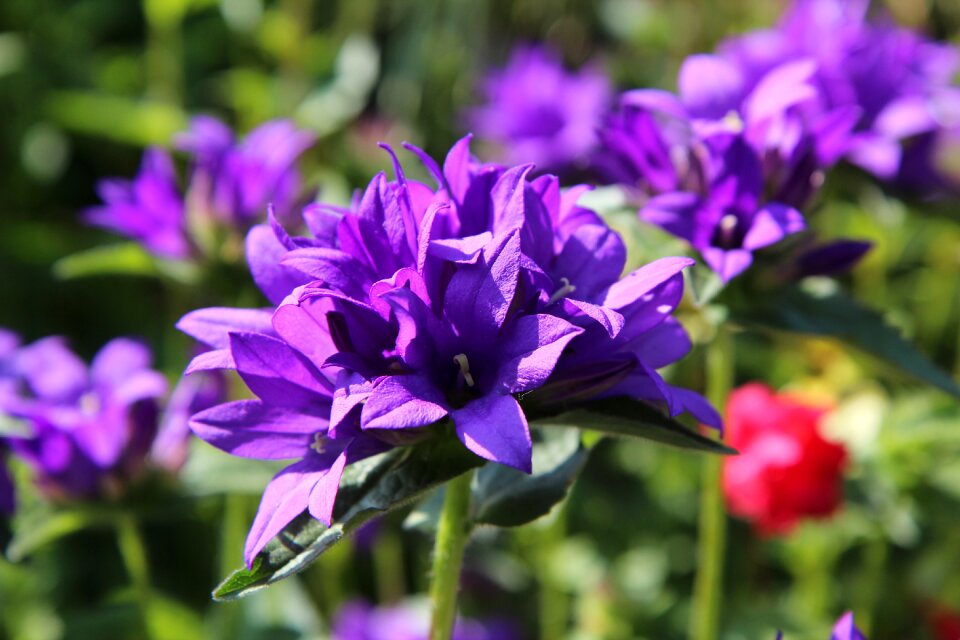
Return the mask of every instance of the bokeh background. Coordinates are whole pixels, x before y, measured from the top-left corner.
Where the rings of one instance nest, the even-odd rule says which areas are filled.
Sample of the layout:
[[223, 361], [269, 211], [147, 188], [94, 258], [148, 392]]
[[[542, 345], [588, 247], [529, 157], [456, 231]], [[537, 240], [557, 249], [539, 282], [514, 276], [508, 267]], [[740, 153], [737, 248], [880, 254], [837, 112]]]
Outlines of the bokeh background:
[[[375, 142], [411, 141], [439, 157], [465, 130], [463, 109], [476, 103], [479, 78], [521, 42], [547, 42], [573, 67], [595, 59], [619, 88], [672, 88], [682, 58], [733, 34], [774, 23], [784, 3], [710, 0], [278, 0], [1, 0], [0, 15], [0, 322], [28, 340], [63, 334], [85, 358], [115, 335], [141, 335], [155, 348], [160, 367], [175, 380], [187, 360], [189, 341], [172, 328], [182, 312], [209, 302], [216, 287], [237, 303], [260, 304], [243, 271], [227, 269], [203, 284], [165, 274], [133, 254], [106, 275], [68, 257], [119, 240], [80, 223], [78, 212], [96, 202], [95, 184], [103, 176], [134, 176], [146, 145], [167, 146], [195, 113], [215, 114], [244, 132], [270, 118], [287, 117], [319, 137], [301, 163], [306, 183], [319, 185], [322, 200], [341, 202], [390, 162]], [[806, 524], [787, 538], [759, 539], [745, 523], [732, 522], [723, 615], [727, 640], [771, 638], [778, 627], [797, 640], [825, 638], [838, 612], [853, 608], [872, 640], [933, 638], [933, 611], [960, 608], [960, 411], [955, 403], [833, 343], [739, 335], [739, 381], [758, 379], [839, 403], [829, 428], [852, 450], [844, 510], [828, 522]], [[565, 509], [546, 521], [511, 532], [482, 531], [469, 554], [465, 614], [510, 619], [527, 638], [678, 638], [686, 632], [693, 572], [699, 461], [695, 456], [643, 443], [604, 441], [597, 446]], [[180, 485], [147, 486], [135, 500], [154, 507], [144, 519], [151, 578], [157, 590], [154, 636], [173, 639], [322, 637], [339, 604], [356, 597], [385, 602], [425, 589], [429, 537], [401, 527], [405, 513], [382, 522], [375, 546], [341, 545], [301, 577], [239, 603], [212, 604], [208, 591], [239, 562], [242, 537], [271, 468], [233, 460], [198, 443]], [[944, 369], [960, 375], [960, 202], [919, 203], [899, 198], [849, 170], [834, 171], [812, 219], [826, 235], [868, 238], [877, 246], [845, 282], [857, 298], [880, 310]], [[0, 639], [138, 638], [135, 612], [112, 532], [92, 528], [58, 537], [15, 564], [0, 559]], [[960, 46], [960, 4], [954, 0], [890, 0], [882, 4], [899, 22]], [[660, 231], [636, 225], [628, 211], [610, 210], [610, 220], [630, 239], [633, 262], [642, 262], [678, 246]], [[696, 379], [703, 358], [697, 351], [675, 375]], [[692, 309], [683, 319], [699, 342], [709, 341]], [[9, 540], [10, 525], [2, 524], [0, 538]]]

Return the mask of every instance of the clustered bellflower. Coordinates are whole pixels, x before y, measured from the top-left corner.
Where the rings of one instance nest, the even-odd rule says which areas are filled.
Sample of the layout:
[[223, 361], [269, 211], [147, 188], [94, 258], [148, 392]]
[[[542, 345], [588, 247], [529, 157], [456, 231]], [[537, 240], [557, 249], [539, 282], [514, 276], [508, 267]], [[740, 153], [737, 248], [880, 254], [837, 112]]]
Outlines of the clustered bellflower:
[[[601, 132], [601, 145], [594, 164], [608, 182], [623, 184], [641, 202], [640, 217], [689, 242], [725, 283], [751, 266], [755, 252], [807, 228], [801, 211], [823, 182], [823, 173], [846, 152], [858, 111], [851, 107], [826, 109], [815, 85], [815, 64], [809, 60], [791, 61], [770, 69], [758, 81], [750, 83], [735, 65], [717, 55], [693, 55], [683, 63], [678, 79], [679, 95], [659, 90], [642, 89], [625, 92]], [[832, 249], [834, 253], [848, 248], [842, 245]]]
[[558, 55], [546, 47], [527, 45], [514, 50], [505, 68], [492, 71], [484, 78], [481, 89], [487, 102], [467, 113], [469, 124], [481, 139], [495, 143], [502, 153], [503, 159], [510, 164], [532, 162], [542, 171], [562, 172], [571, 169], [584, 160], [596, 142], [596, 131], [610, 102], [612, 90], [606, 75], [596, 65], [588, 65], [575, 72], [566, 70]]
[[395, 155], [393, 181], [379, 173], [346, 210], [316, 204], [303, 211], [309, 237], [291, 237], [275, 219], [251, 230], [246, 243], [252, 276], [276, 307], [272, 310], [214, 308], [191, 312], [178, 326], [211, 348], [192, 362], [187, 371], [234, 368], [258, 398], [221, 405], [195, 415], [190, 423], [196, 435], [237, 456], [297, 460], [278, 474], [267, 487], [245, 548], [248, 564], [272, 537], [304, 510], [328, 525], [343, 468], [352, 461], [436, 434], [438, 422], [451, 423], [462, 444], [479, 457], [530, 472], [532, 451], [527, 412], [599, 397], [628, 396], [658, 405], [673, 415], [687, 410], [702, 422], [719, 427], [720, 417], [698, 393], [668, 385], [656, 370], [686, 355], [690, 338], [671, 315], [683, 292], [682, 270], [693, 262], [686, 258], [664, 258], [620, 278], [627, 257], [623, 242], [594, 212], [575, 204], [583, 188], [561, 191], [556, 176], [531, 177], [532, 165], [509, 167], [481, 163], [471, 156], [468, 137], [453, 146], [441, 167], [421, 150], [409, 146], [433, 175], [434, 186], [407, 180]]
[[252, 224], [262, 219], [268, 203], [272, 203], [280, 215], [288, 215], [294, 210], [301, 192], [301, 179], [296, 167], [297, 158], [314, 143], [314, 135], [298, 129], [288, 120], [266, 122], [238, 142], [227, 126], [215, 118], [201, 116], [194, 119], [189, 130], [177, 136], [175, 146], [189, 156], [192, 170], [184, 190], [179, 186], [175, 167], [169, 152], [153, 147], [145, 152], [139, 172], [132, 181], [114, 178], [101, 181], [97, 189], [104, 204], [86, 209], [84, 219], [91, 224], [109, 229], [131, 238], [159, 257], [182, 260], [196, 256], [205, 242], [201, 237], [218, 226], [245, 232]]
[[[7, 437], [6, 445], [11, 453], [33, 469], [36, 485], [49, 497], [60, 501], [117, 497], [126, 484], [150, 466], [174, 471], [184, 461], [156, 448], [159, 432], [170, 447], [184, 449], [186, 411], [161, 411], [168, 385], [164, 376], [151, 368], [151, 351], [141, 342], [123, 337], [110, 341], [97, 353], [89, 367], [70, 349], [62, 337], [48, 337], [22, 347], [15, 335], [3, 331], [0, 366], [0, 419], [19, 422], [20, 426]], [[210, 394], [209, 377], [178, 386], [177, 393], [193, 412], [223, 399], [222, 392]], [[0, 505], [8, 512], [13, 510], [13, 485], [5, 471], [0, 477]], [[175, 446], [167, 432], [181, 434]]]
[[960, 57], [954, 47], [931, 41], [920, 34], [896, 25], [888, 18], [870, 19], [868, 0], [795, 0], [776, 27], [733, 38], [720, 45], [719, 54], [733, 65], [748, 82], [755, 82], [773, 67], [799, 60], [812, 61], [816, 67], [814, 79], [824, 109], [855, 109], [858, 113], [845, 157], [883, 180], [894, 180], [908, 187], [927, 191], [947, 186], [936, 166], [937, 148], [960, 128], [960, 88], [953, 83], [960, 64]]

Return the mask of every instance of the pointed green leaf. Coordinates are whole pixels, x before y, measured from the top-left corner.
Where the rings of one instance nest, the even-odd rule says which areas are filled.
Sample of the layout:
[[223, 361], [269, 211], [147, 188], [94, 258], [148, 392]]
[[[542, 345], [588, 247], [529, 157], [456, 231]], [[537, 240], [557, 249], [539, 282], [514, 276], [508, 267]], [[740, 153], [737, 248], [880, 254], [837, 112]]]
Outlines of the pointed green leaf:
[[587, 402], [553, 416], [543, 416], [533, 423], [539, 426], [568, 426], [597, 431], [610, 435], [643, 438], [682, 448], [718, 453], [733, 454], [738, 453], [721, 442], [703, 435], [681, 424], [645, 402], [623, 397], [616, 397]]
[[232, 600], [246, 595], [304, 570], [325, 551], [372, 518], [404, 506], [425, 496], [436, 487], [481, 464], [482, 460], [471, 453], [451, 434], [411, 447], [391, 451], [350, 466], [345, 473], [338, 493], [332, 526], [328, 527], [304, 513], [290, 524], [257, 556], [252, 569], [242, 569], [233, 573], [214, 591], [215, 600]]
[[913, 376], [929, 383], [955, 396], [960, 397], [960, 386], [950, 375], [939, 368], [900, 334], [897, 330], [886, 323], [881, 315], [839, 292], [817, 293], [793, 286], [778, 295], [753, 300], [756, 304], [733, 311], [735, 320], [741, 323], [767, 329], [834, 338], [882, 360]]
[[523, 525], [547, 514], [554, 506], [565, 498], [568, 490], [586, 462], [588, 451], [581, 443], [580, 433], [576, 429], [556, 428], [536, 431], [533, 449], [533, 469], [530, 475], [500, 464], [487, 464], [476, 472], [473, 488], [472, 518], [476, 523], [507, 527]]
[[156, 276], [159, 272], [152, 257], [139, 245], [133, 242], [125, 242], [96, 247], [67, 256], [57, 261], [53, 266], [54, 275], [60, 279], [69, 279], [108, 274], [116, 274]]
[[60, 509], [51, 509], [44, 505], [38, 505], [36, 509], [17, 514], [14, 529], [15, 533], [6, 550], [6, 556], [12, 562], [19, 562], [40, 548], [61, 538], [90, 527], [104, 526], [114, 522], [115, 512], [105, 508], [89, 507], [80, 507]]

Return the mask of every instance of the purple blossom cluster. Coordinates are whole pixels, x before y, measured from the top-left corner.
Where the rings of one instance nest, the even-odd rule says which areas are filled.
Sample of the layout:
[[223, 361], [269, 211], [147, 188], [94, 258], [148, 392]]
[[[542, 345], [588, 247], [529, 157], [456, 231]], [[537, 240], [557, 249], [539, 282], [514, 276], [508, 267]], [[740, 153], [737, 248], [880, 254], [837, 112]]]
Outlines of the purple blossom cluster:
[[624, 243], [595, 212], [577, 205], [583, 186], [562, 191], [555, 175], [531, 176], [533, 165], [508, 167], [476, 161], [465, 137], [451, 149], [442, 166], [417, 148], [408, 146], [433, 176], [434, 186], [408, 180], [393, 151], [395, 179], [379, 173], [347, 209], [312, 204], [302, 214], [310, 236], [292, 238], [276, 220], [252, 229], [246, 241], [251, 274], [275, 309], [203, 309], [186, 315], [177, 326], [212, 349], [193, 360], [187, 372], [234, 368], [257, 398], [224, 404], [194, 415], [190, 425], [198, 436], [235, 455], [267, 459], [296, 459], [267, 486], [245, 548], [247, 563], [289, 522], [305, 510], [328, 525], [344, 466], [385, 450], [437, 436], [449, 424], [465, 447], [481, 458], [530, 472], [532, 448], [527, 413], [596, 398], [627, 396], [657, 405], [672, 415], [687, 411], [703, 423], [719, 428], [720, 418], [699, 394], [667, 384], [656, 370], [685, 356], [692, 344], [672, 314], [683, 294], [682, 270], [694, 262], [686, 258], [664, 258], [620, 278], [627, 258]]
[[297, 158], [315, 142], [312, 134], [299, 130], [288, 120], [266, 122], [239, 141], [225, 124], [212, 117], [201, 116], [194, 119], [189, 130], [176, 138], [175, 146], [190, 156], [192, 169], [186, 189], [181, 190], [173, 160], [167, 151], [153, 147], [146, 151], [138, 175], [132, 180], [111, 178], [99, 182], [98, 191], [103, 204], [88, 209], [84, 214], [85, 221], [134, 239], [152, 253], [163, 258], [188, 259], [199, 254], [206, 239], [218, 227], [245, 232], [252, 224], [262, 219], [270, 203], [281, 216], [293, 213], [299, 199], [302, 185], [296, 166]]
[[[778, 28], [725, 41], [716, 53], [690, 56], [679, 69], [678, 94], [646, 89], [626, 91], [600, 131], [600, 145], [593, 164], [607, 182], [626, 185], [641, 203], [640, 217], [689, 242], [725, 283], [752, 265], [755, 252], [807, 228], [802, 212], [824, 181], [825, 172], [844, 157], [884, 179], [900, 178], [929, 187], [937, 181], [932, 152], [936, 137], [960, 124], [960, 89], [949, 84], [957, 68], [956, 52], [902, 28], [866, 20], [867, 2], [839, 0], [796, 0]], [[833, 273], [851, 267], [866, 251], [865, 243], [840, 242], [816, 249], [802, 258], [801, 273]]]
[[[223, 399], [221, 381], [209, 375], [181, 383], [162, 412], [168, 385], [164, 376], [151, 368], [151, 353], [141, 342], [125, 338], [113, 339], [98, 352], [89, 367], [68, 347], [63, 337], [48, 337], [24, 346], [15, 334], [0, 330], [0, 419], [10, 426], [0, 445], [31, 468], [38, 488], [49, 498], [61, 501], [116, 497], [130, 480], [139, 476], [149, 466], [175, 471], [182, 464], [188, 433], [186, 423], [188, 415]], [[10, 514], [14, 508], [14, 489], [12, 479], [0, 460], [0, 511]]]
[[560, 57], [545, 47], [524, 46], [515, 50], [504, 68], [492, 71], [483, 79], [482, 87], [485, 103], [469, 112], [466, 120], [481, 139], [494, 143], [500, 150], [503, 160], [509, 164], [533, 163], [542, 171], [565, 172], [586, 160], [597, 141], [597, 129], [611, 101], [612, 91], [609, 81], [601, 69], [595, 65], [588, 65], [576, 72], [566, 71]]
[[[333, 621], [332, 640], [426, 640], [429, 636], [429, 612], [427, 607], [419, 607], [416, 602], [406, 602], [387, 607], [374, 607], [362, 601], [351, 601], [342, 606]], [[452, 640], [513, 640], [520, 637], [515, 625], [502, 621], [486, 621], [458, 619], [451, 636]]]

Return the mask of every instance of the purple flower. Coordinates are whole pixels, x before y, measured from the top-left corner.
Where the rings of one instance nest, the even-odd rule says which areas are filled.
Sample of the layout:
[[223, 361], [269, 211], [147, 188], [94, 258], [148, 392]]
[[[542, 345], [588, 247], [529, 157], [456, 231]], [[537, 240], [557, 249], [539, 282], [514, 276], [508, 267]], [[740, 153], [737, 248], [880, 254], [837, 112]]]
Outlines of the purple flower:
[[190, 130], [177, 136], [176, 148], [193, 155], [194, 167], [187, 199], [191, 206], [195, 206], [221, 220], [237, 225], [248, 225], [264, 215], [267, 206], [271, 204], [280, 216], [284, 217], [292, 212], [301, 190], [300, 176], [296, 169], [296, 161], [315, 141], [313, 134], [297, 129], [292, 122], [285, 120], [270, 121], [253, 130], [241, 141], [236, 141], [230, 129], [220, 121], [208, 116], [199, 116], [192, 121]]
[[191, 243], [187, 235], [184, 203], [177, 184], [176, 173], [171, 158], [165, 151], [158, 149], [147, 149], [138, 175], [131, 181], [119, 179], [109, 179], [101, 181], [98, 186], [98, 193], [105, 204], [85, 210], [84, 219], [91, 224], [109, 229], [130, 237], [140, 243], [149, 251], [161, 257], [179, 259], [187, 258], [191, 252]]
[[896, 26], [888, 20], [867, 20], [868, 1], [796, 0], [776, 29], [752, 33], [732, 39], [720, 46], [720, 53], [753, 82], [773, 66], [792, 60], [808, 59], [817, 62], [816, 83], [825, 108], [856, 108], [859, 113], [846, 158], [882, 179], [895, 179], [910, 186], [929, 184], [937, 177], [932, 154], [926, 153], [907, 164], [904, 146], [919, 137], [936, 136], [960, 122], [960, 90], [952, 82], [960, 62], [956, 49], [930, 41], [917, 33]]
[[[362, 601], [352, 601], [343, 605], [334, 618], [332, 634], [334, 640], [427, 640], [429, 633], [429, 609], [417, 602], [410, 601], [388, 607], [374, 607]], [[504, 621], [486, 621], [468, 620], [460, 618], [456, 621], [452, 636], [453, 640], [513, 640], [520, 637], [515, 626]]]
[[865, 635], [855, 626], [853, 612], [847, 612], [838, 620], [833, 629], [830, 640], [867, 640]]
[[783, 203], [763, 201], [763, 174], [758, 158], [741, 135], [721, 135], [713, 137], [710, 141], [717, 164], [712, 168], [707, 193], [681, 192], [666, 193], [651, 199], [640, 212], [640, 217], [686, 240], [699, 251], [709, 266], [726, 282], [741, 273], [752, 264], [754, 251], [772, 245], [790, 234], [803, 230], [805, 223], [799, 211]]
[[236, 141], [227, 126], [211, 117], [198, 117], [193, 122], [190, 130], [177, 138], [178, 148], [190, 155], [194, 166], [185, 193], [178, 187], [175, 167], [169, 155], [161, 149], [147, 149], [140, 170], [134, 180], [109, 179], [101, 181], [97, 189], [103, 204], [84, 211], [84, 219], [91, 224], [109, 229], [133, 239], [157, 256], [180, 260], [195, 257], [210, 245], [215, 225], [243, 232], [264, 213], [270, 203], [281, 213], [289, 213], [294, 207], [300, 194], [300, 178], [295, 165], [297, 159], [314, 141], [312, 134], [296, 129], [292, 123], [282, 120], [268, 122], [249, 133], [243, 141]]
[[455, 145], [441, 166], [411, 146], [433, 176], [436, 188], [408, 180], [394, 155], [396, 180], [379, 174], [346, 211], [316, 204], [303, 212], [311, 237], [290, 237], [275, 219], [250, 231], [247, 244], [251, 272], [269, 300], [280, 304], [272, 314], [267, 310], [205, 309], [186, 315], [177, 326], [212, 349], [193, 360], [187, 372], [224, 368], [236, 369], [258, 399], [222, 405], [193, 416], [191, 427], [202, 438], [238, 456], [299, 459], [269, 484], [246, 547], [247, 563], [285, 525], [305, 509], [328, 525], [343, 466], [363, 457], [438, 434], [437, 422], [451, 423], [464, 446], [482, 458], [530, 471], [531, 443], [527, 417], [518, 397], [535, 407], [612, 395], [629, 395], [661, 405], [673, 414], [686, 410], [716, 427], [720, 418], [696, 393], [668, 386], [655, 371], [685, 355], [691, 345], [683, 329], [669, 317], [682, 296], [682, 269], [693, 262], [683, 258], [661, 260], [620, 279], [627, 258], [623, 242], [595, 213], [574, 204], [582, 188], [561, 192], [556, 176], [529, 177], [533, 167], [484, 165], [471, 158], [467, 137]]
[[487, 103], [469, 112], [469, 122], [479, 136], [495, 143], [501, 147], [505, 161], [512, 164], [532, 162], [542, 170], [558, 171], [568, 169], [583, 158], [596, 142], [595, 131], [610, 100], [610, 84], [604, 73], [594, 66], [588, 66], [578, 72], [568, 72], [555, 54], [546, 48], [526, 46], [514, 51], [506, 67], [489, 73], [482, 86]]
[[5, 408], [9, 415], [25, 421], [33, 432], [28, 436], [10, 437], [9, 443], [13, 453], [33, 467], [39, 485], [47, 494], [60, 498], [90, 498], [114, 492], [121, 482], [139, 473], [156, 431], [159, 399], [166, 393], [167, 383], [163, 376], [150, 368], [151, 354], [141, 343], [126, 339], [113, 340], [102, 348], [89, 368], [68, 348], [62, 338], [51, 336], [19, 349], [16, 356], [16, 369], [24, 389], [16, 401]]

